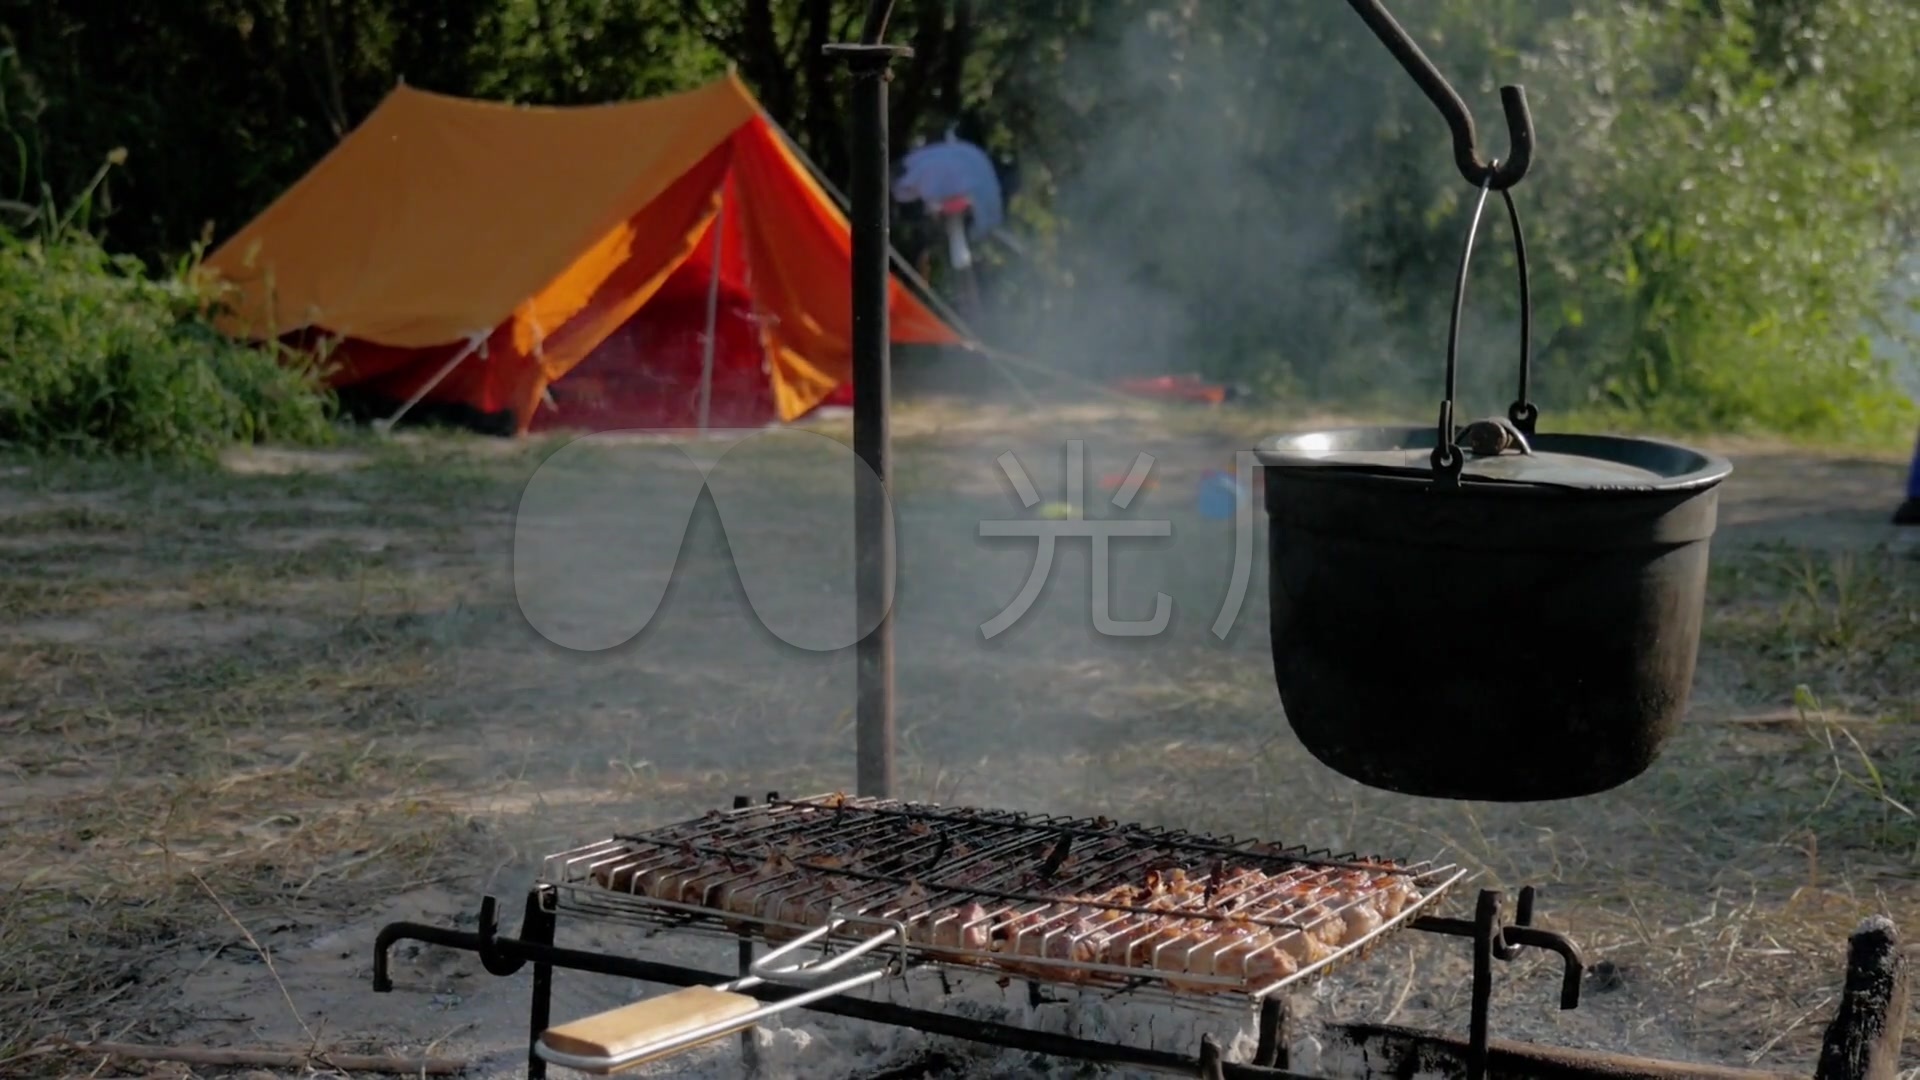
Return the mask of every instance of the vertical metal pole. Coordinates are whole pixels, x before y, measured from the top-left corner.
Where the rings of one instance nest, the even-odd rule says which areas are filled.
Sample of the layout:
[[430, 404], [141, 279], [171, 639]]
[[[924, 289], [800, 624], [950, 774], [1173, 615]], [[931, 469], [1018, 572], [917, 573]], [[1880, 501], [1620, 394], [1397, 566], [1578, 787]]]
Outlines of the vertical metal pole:
[[1290, 1063], [1291, 1042], [1288, 1021], [1288, 1001], [1283, 995], [1273, 995], [1263, 1001], [1259, 1014], [1258, 1040], [1252, 1064], [1268, 1068], [1288, 1069]]
[[717, 340], [717, 314], [723, 250], [723, 229], [725, 218], [725, 187], [723, 183], [721, 204], [712, 221], [713, 240], [709, 251], [712, 262], [705, 314], [705, 336], [703, 340], [702, 369], [699, 387], [698, 410], [699, 429], [703, 434], [709, 429], [711, 395]]
[[873, 628], [857, 645], [856, 788], [859, 796], [890, 797], [894, 789], [894, 663], [890, 586], [894, 555], [888, 508], [890, 436], [889, 219], [890, 157], [888, 144], [887, 85], [891, 60], [912, 50], [880, 44], [893, 0], [871, 0], [860, 44], [827, 46], [827, 52], [843, 57], [852, 75], [850, 226], [852, 237], [852, 366], [855, 453], [874, 483], [856, 475], [856, 604], [860, 625]]
[[[759, 1063], [754, 1026], [741, 1031], [739, 1037], [743, 1074], [752, 1077], [759, 1075]], [[738, 938], [737, 945], [738, 975], [743, 978], [750, 976], [754, 955], [754, 941], [749, 934], [742, 932]], [[735, 795], [731, 806], [737, 811], [751, 806], [750, 797], [743, 795]]]
[[[527, 1080], [545, 1080], [547, 1063], [537, 1052], [538, 1041], [550, 1025], [554, 966], [549, 962], [536, 961], [533, 970], [529, 1019], [530, 1034]], [[536, 945], [551, 947], [554, 943], [557, 918], [541, 905], [538, 889], [529, 893], [521, 935], [522, 939]]]
[[1212, 1034], [1203, 1035], [1199, 1057], [1197, 1076], [1202, 1080], [1225, 1080], [1225, 1061], [1223, 1052], [1217, 1040]]
[[857, 602], [859, 625], [874, 628], [857, 646], [857, 733], [856, 790], [861, 796], [892, 797], [894, 786], [894, 665], [893, 628], [886, 591], [888, 570], [894, 556], [891, 531], [885, 527], [886, 499], [890, 489], [890, 357], [888, 295], [890, 268], [886, 254], [889, 242], [888, 197], [890, 174], [887, 135], [887, 55], [854, 57], [854, 134], [852, 155], [854, 449], [873, 479], [857, 485]]
[[1498, 890], [1482, 889], [1479, 894], [1476, 907], [1467, 1080], [1486, 1080], [1489, 1070], [1489, 1016], [1492, 987], [1492, 964], [1499, 946], [1494, 939], [1499, 930], [1504, 894]]

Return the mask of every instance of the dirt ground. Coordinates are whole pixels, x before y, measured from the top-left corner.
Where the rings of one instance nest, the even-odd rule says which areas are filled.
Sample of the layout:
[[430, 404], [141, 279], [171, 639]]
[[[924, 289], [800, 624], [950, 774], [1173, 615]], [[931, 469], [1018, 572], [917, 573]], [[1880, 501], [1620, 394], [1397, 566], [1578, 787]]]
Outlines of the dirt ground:
[[[403, 945], [389, 996], [368, 987], [374, 933], [392, 919], [468, 925], [483, 892], [515, 912], [545, 853], [771, 791], [800, 795], [852, 788], [851, 507], [845, 459], [801, 432], [730, 450], [702, 500], [698, 472], [678, 446], [410, 437], [323, 453], [248, 452], [209, 474], [0, 462], [0, 1047], [0, 1076], [188, 1073], [71, 1050], [66, 1040], [433, 1054], [474, 1061], [476, 1075], [513, 1076], [525, 1051], [527, 973], [494, 979], [468, 955]], [[1224, 641], [1209, 632], [1231, 582], [1232, 528], [1195, 512], [1199, 470], [1225, 466], [1270, 421], [1092, 409], [1022, 418], [904, 409], [897, 424], [899, 772], [904, 796], [1086, 815], [1460, 863], [1488, 886], [1541, 885], [1542, 922], [1575, 936], [1599, 970], [1578, 1011], [1558, 1012], [1548, 961], [1528, 955], [1498, 972], [1496, 1035], [1809, 1073], [1836, 998], [1848, 930], [1875, 911], [1920, 934], [1920, 537], [1885, 524], [1903, 484], [1904, 460], [1732, 444], [1692, 721], [1652, 772], [1612, 793], [1564, 804], [1509, 806], [1419, 801], [1361, 788], [1315, 764], [1287, 729], [1272, 683], [1259, 549], [1243, 609]], [[1043, 502], [1060, 498], [1066, 439], [1086, 440], [1088, 516], [1119, 516], [1101, 482], [1152, 454], [1150, 482], [1123, 514], [1172, 521], [1169, 537], [1114, 542], [1113, 617], [1146, 619], [1159, 592], [1173, 597], [1171, 626], [1155, 637], [1104, 637], [1093, 630], [1088, 545], [1062, 542], [1049, 583], [1023, 617], [989, 640], [980, 628], [1011, 604], [1033, 565], [1033, 541], [980, 537], [981, 519], [1030, 518], [995, 459], [1013, 452]], [[1314, 992], [1320, 1014], [1465, 1030], [1467, 957], [1459, 944], [1412, 935]], [[555, 1018], [582, 1015], [645, 990], [562, 974]]]

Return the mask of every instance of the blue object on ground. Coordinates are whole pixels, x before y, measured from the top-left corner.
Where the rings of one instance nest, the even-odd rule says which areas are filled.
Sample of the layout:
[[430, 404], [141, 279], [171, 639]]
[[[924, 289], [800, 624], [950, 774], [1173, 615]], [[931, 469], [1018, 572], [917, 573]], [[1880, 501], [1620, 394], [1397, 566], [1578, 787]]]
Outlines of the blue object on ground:
[[1892, 519], [1894, 524], [1901, 526], [1920, 526], [1920, 439], [1916, 439], [1915, 450], [1908, 477], [1905, 500], [1896, 510]]
[[1198, 504], [1199, 513], [1204, 517], [1213, 520], [1226, 520], [1235, 518], [1242, 492], [1234, 476], [1226, 471], [1209, 469], [1202, 472]]
[[1920, 500], [1920, 437], [1917, 437], [1906, 489], [1906, 497], [1911, 500]]

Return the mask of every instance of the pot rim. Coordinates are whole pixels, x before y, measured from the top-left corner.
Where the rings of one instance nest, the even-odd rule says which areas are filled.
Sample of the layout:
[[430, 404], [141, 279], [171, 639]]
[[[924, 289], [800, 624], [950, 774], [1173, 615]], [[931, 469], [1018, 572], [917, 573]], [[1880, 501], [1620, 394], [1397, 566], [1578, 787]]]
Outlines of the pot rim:
[[[1652, 447], [1693, 459], [1691, 469], [1639, 483], [1623, 484], [1559, 483], [1552, 481], [1494, 478], [1469, 474], [1461, 477], [1462, 486], [1482, 491], [1558, 490], [1571, 493], [1614, 494], [1684, 493], [1714, 488], [1734, 472], [1732, 462], [1724, 456], [1670, 440], [1618, 435], [1544, 431], [1529, 437], [1535, 446], [1549, 451], [1562, 444], [1562, 452], [1579, 454], [1578, 448], [1563, 445], [1570, 441], [1591, 447]], [[1333, 427], [1279, 433], [1260, 440], [1252, 450], [1261, 467], [1276, 468], [1297, 474], [1320, 474], [1329, 478], [1348, 477], [1394, 483], [1428, 483], [1435, 476], [1430, 468], [1330, 461], [1321, 453], [1280, 446], [1315, 436], [1339, 436], [1365, 433], [1388, 437], [1399, 447], [1411, 450], [1431, 449], [1436, 435], [1431, 425], [1388, 425], [1382, 424]], [[1606, 460], [1606, 455], [1581, 455]]]

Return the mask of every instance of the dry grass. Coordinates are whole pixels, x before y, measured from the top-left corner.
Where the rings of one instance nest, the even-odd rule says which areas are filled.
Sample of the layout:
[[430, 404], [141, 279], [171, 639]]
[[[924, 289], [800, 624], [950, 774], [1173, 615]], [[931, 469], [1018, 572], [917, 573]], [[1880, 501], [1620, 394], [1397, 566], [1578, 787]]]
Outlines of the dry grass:
[[[0, 1012], [0, 1074], [52, 1064], [32, 1051], [49, 1032], [112, 1039], [167, 1019], [169, 984], [148, 985], [156, 955], [172, 950], [255, 951], [265, 960], [281, 935], [351, 915], [384, 893], [471, 869], [462, 858], [481, 838], [435, 794], [430, 765], [401, 725], [370, 718], [433, 675], [429, 651], [387, 633], [405, 606], [405, 579], [393, 557], [323, 535], [293, 548], [250, 542], [279, 529], [316, 530], [315, 514], [288, 506], [313, 494], [302, 481], [135, 475], [93, 469], [33, 474], [43, 483], [14, 489], [13, 512], [1, 517], [0, 611], [9, 630], [0, 649], [0, 771], [15, 777], [0, 798]], [[360, 530], [403, 527], [375, 484], [344, 516]], [[432, 550], [431, 522], [415, 520], [413, 542]]]
[[27, 1067], [17, 1062], [51, 1032], [112, 1040], [165, 1020], [169, 984], [147, 985], [156, 954], [171, 949], [253, 950], [270, 958], [253, 934], [279, 933], [352, 915], [383, 892], [469, 870], [460, 864], [461, 822], [429, 799], [409, 792], [408, 771], [360, 746], [232, 773], [87, 785], [85, 794], [36, 799], [30, 809], [9, 806], [4, 819], [11, 855], [0, 868], [0, 1016], [0, 1072]]
[[[512, 514], [527, 476], [559, 442], [408, 439], [325, 457], [248, 454], [213, 476], [38, 465], [0, 473], [0, 776], [0, 1055], [0, 1075], [58, 1071], [46, 1039], [163, 1037], [187, 1022], [173, 995], [216, 957], [271, 956], [302, 931], [343, 925], [432, 881], [467, 889], [500, 863], [630, 818], [657, 819], [720, 803], [731, 792], [832, 790], [850, 784], [851, 670], [845, 656], [799, 656], [748, 628], [739, 582], [708, 525], [688, 534], [665, 625], [606, 655], [562, 654], [530, 633], [509, 581]], [[1527, 957], [1501, 976], [1502, 1005], [1529, 1034], [1803, 1070], [1833, 1005], [1847, 931], [1875, 910], [1920, 933], [1920, 563], [1824, 510], [1793, 534], [1831, 542], [1761, 543], [1730, 527], [1718, 551], [1694, 722], [1653, 772], [1621, 790], [1575, 804], [1516, 807], [1415, 802], [1357, 788], [1308, 760], [1278, 716], [1257, 597], [1224, 644], [1205, 633], [1225, 586], [1216, 531], [1187, 511], [1182, 482], [1276, 421], [1105, 407], [1047, 429], [950, 410], [902, 413], [901, 779], [909, 795], [1127, 818], [1341, 847], [1446, 854], [1502, 888], [1541, 883], [1544, 912], [1606, 967], [1578, 1017], [1554, 1015], [1545, 962]], [[1012, 633], [983, 644], [976, 629], [1016, 592], [1032, 554], [977, 540], [974, 521], [1018, 513], [991, 461], [1013, 447], [1044, 489], [1057, 481], [1060, 430], [1087, 437], [1095, 474], [1145, 448], [1162, 460], [1146, 511], [1175, 519], [1175, 546], [1123, 558], [1122, 615], [1138, 615], [1155, 589], [1176, 595], [1180, 614], [1165, 640], [1118, 643], [1086, 629], [1084, 554]], [[1343, 988], [1336, 1011], [1450, 1026], [1464, 1021], [1460, 950], [1442, 942], [1371, 960], [1375, 979]], [[804, 458], [772, 452], [741, 458], [783, 507], [812, 483]], [[662, 448], [610, 448], [601, 467], [643, 475]], [[1763, 508], [1795, 469], [1761, 465], [1746, 500]], [[795, 510], [777, 534], [794, 542], [845, 527]], [[1840, 462], [1833, 469], [1869, 469], [1862, 487], [1897, 491], [1897, 465]], [[356, 1035], [323, 1029], [290, 996], [278, 1006], [322, 1043]]]

